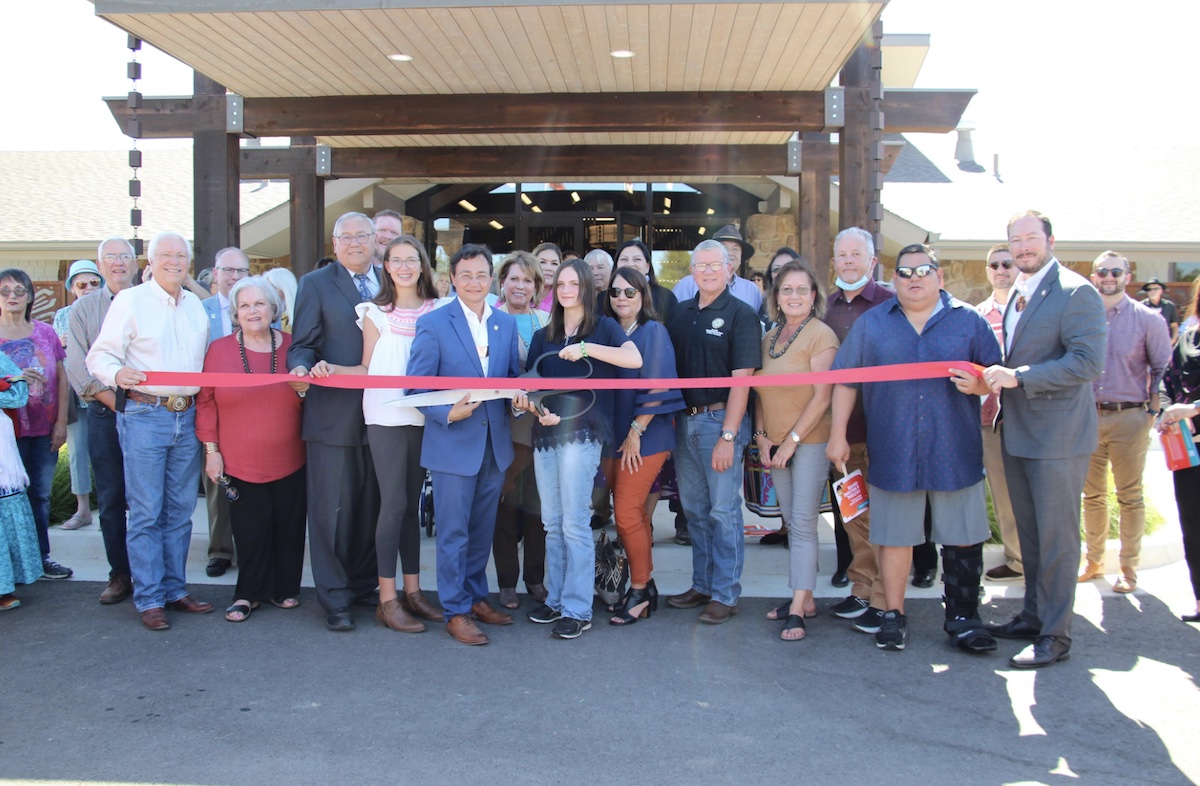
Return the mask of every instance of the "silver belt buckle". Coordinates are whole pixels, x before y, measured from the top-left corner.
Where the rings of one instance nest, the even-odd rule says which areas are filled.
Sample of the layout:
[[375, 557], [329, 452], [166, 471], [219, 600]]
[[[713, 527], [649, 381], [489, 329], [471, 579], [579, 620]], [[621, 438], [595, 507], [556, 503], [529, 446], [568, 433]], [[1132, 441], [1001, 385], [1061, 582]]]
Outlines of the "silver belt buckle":
[[189, 407], [188, 397], [176, 395], [168, 396], [167, 405], [168, 409], [177, 413], [185, 411]]

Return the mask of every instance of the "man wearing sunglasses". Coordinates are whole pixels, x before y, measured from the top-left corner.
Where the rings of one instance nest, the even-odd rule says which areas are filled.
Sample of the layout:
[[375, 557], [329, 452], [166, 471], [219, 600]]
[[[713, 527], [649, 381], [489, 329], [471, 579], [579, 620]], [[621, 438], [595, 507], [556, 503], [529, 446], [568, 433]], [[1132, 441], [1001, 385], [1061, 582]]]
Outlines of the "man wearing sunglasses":
[[994, 392], [1001, 392], [1000, 427], [1006, 478], [1018, 528], [1025, 580], [1024, 606], [1018, 615], [1004, 624], [988, 627], [997, 637], [1033, 640], [1032, 644], [1009, 660], [1014, 668], [1040, 668], [1068, 658], [1080, 543], [1080, 500], [1090, 456], [1097, 446], [1098, 417], [1091, 383], [1103, 373], [1107, 330], [1103, 304], [1095, 288], [1083, 277], [1060, 265], [1055, 256], [1051, 221], [1032, 209], [1012, 217], [1007, 225], [1008, 245], [1019, 273], [1004, 316], [1005, 363], [985, 369], [984, 378]]
[[[990, 581], [1007, 581], [1020, 579], [1023, 574], [1016, 523], [1008, 493], [999, 434], [994, 425], [999, 408], [999, 395], [990, 392], [982, 407], [982, 428], [985, 471], [1002, 540], [1005, 559], [1004, 563], [987, 571], [985, 575]], [[1017, 273], [1007, 243], [999, 243], [988, 250], [985, 273], [993, 291], [988, 298], [976, 306], [977, 311], [992, 325], [998, 344], [1003, 347], [1003, 316]]]
[[869, 496], [871, 509], [870, 542], [877, 550], [885, 607], [875, 634], [877, 648], [888, 650], [905, 650], [909, 636], [904, 600], [914, 547], [925, 542], [925, 511], [931, 512], [931, 541], [942, 545], [945, 589], [945, 631], [955, 646], [975, 654], [996, 649], [978, 614], [978, 591], [983, 569], [982, 543], [989, 538], [980, 421], [980, 398], [989, 387], [968, 369], [969, 364], [992, 365], [1002, 356], [991, 326], [976, 310], [942, 291], [943, 275], [933, 250], [917, 243], [899, 251], [893, 282], [897, 297], [863, 314], [852, 326], [836, 357], [834, 370], [928, 361], [947, 361], [951, 378], [834, 386], [832, 408], [832, 431], [826, 454], [835, 465], [845, 463], [852, 453], [846, 430], [861, 387], [866, 427], [867, 454], [871, 457]]
[[1108, 534], [1107, 476], [1111, 465], [1120, 512], [1120, 575], [1112, 588], [1123, 595], [1136, 590], [1136, 574], [1145, 522], [1142, 480], [1149, 441], [1148, 430], [1156, 414], [1154, 410], [1159, 383], [1172, 352], [1167, 324], [1157, 313], [1125, 294], [1130, 272], [1128, 260], [1112, 250], [1103, 252], [1093, 263], [1091, 281], [1099, 291], [1107, 313], [1108, 335], [1104, 372], [1093, 384], [1099, 421], [1099, 446], [1092, 455], [1084, 486], [1083, 513], [1087, 545], [1086, 563], [1077, 580], [1083, 582], [1102, 577], [1105, 547]]

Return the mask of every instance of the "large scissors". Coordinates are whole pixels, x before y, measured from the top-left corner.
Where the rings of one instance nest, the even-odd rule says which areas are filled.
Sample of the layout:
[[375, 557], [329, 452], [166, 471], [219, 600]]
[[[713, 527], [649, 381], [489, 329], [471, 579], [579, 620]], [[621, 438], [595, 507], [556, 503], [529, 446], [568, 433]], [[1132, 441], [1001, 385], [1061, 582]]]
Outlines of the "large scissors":
[[[509, 389], [460, 389], [456, 390], [432, 391], [407, 395], [385, 402], [389, 405], [411, 407], [445, 405], [452, 405], [462, 400], [466, 395], [469, 403], [502, 399], [512, 399], [516, 391]], [[588, 412], [596, 402], [596, 392], [592, 390], [536, 390], [527, 393], [528, 399], [538, 412], [544, 415], [547, 410], [544, 404], [545, 399], [555, 396], [567, 394], [590, 394], [590, 400], [585, 408], [576, 413], [561, 416], [562, 421], [580, 417]], [[538, 356], [528, 371], [520, 375], [518, 379], [543, 379], [539, 371], [540, 364], [545, 358], [558, 355], [558, 351], [551, 351]], [[586, 364], [586, 373], [577, 378], [590, 378], [594, 370], [590, 358], [581, 358], [579, 362]]]

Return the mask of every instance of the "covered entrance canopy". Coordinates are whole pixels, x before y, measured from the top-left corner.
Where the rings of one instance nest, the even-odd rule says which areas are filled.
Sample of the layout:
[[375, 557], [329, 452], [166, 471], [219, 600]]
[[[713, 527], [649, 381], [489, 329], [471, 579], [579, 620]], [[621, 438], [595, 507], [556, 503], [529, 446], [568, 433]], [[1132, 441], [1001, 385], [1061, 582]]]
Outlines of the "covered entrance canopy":
[[[839, 223], [880, 231], [884, 131], [948, 131], [954, 129], [973, 91], [883, 90], [880, 2], [777, 0], [770, 2], [474, 2], [470, 0], [155, 0], [95, 0], [96, 13], [196, 69], [195, 97], [147, 99], [134, 109], [125, 98], [108, 101], [119, 122], [144, 137], [192, 136], [196, 142], [196, 258], [237, 242], [237, 183], [240, 178], [289, 178], [292, 188], [291, 226], [293, 267], [303, 273], [321, 255], [325, 240], [322, 191], [329, 177], [380, 177], [469, 189], [482, 182], [578, 181], [685, 182], [751, 177], [793, 178], [801, 248], [815, 261], [829, 258], [829, 177], [839, 175]], [[239, 138], [283, 136], [293, 139], [289, 148], [241, 148]]]

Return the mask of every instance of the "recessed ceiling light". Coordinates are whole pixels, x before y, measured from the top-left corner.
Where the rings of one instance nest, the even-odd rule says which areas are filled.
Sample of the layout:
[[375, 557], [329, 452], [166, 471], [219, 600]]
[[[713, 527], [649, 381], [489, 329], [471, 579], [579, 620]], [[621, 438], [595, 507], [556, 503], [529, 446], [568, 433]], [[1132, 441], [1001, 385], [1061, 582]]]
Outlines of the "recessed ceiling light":
[[541, 213], [542, 211], [540, 207], [536, 205], [534, 205], [531, 210], [535, 213]]
[[489, 225], [495, 229], [500, 230], [504, 228], [500, 222], [496, 220], [489, 221]]
[[670, 197], [664, 197], [664, 203], [665, 207], [669, 208], [672, 206], [672, 202]]
[[465, 199], [463, 199], [458, 202], [458, 204], [469, 212], [474, 212], [478, 209], [474, 205]]
[[581, 199], [577, 191], [571, 191], [571, 198], [573, 203], [578, 203]]
[[525, 193], [521, 193], [520, 198], [523, 204], [527, 205], [527, 206], [532, 204], [532, 199]]
[[700, 235], [704, 235], [706, 231], [705, 227], [701, 226], [698, 230], [698, 234]]
[[635, 56], [635, 52], [625, 49], [618, 49], [610, 51], [610, 56], [619, 59], [628, 59]]
[[712, 215], [715, 213], [715, 209], [711, 208], [708, 208], [706, 212], [707, 215]]
[[664, 208], [662, 212], [664, 215], [668, 215], [671, 213], [670, 212], [669, 208]]
[[414, 59], [412, 55], [401, 53], [395, 53], [388, 56], [388, 60], [389, 59], [396, 62], [409, 62]]

